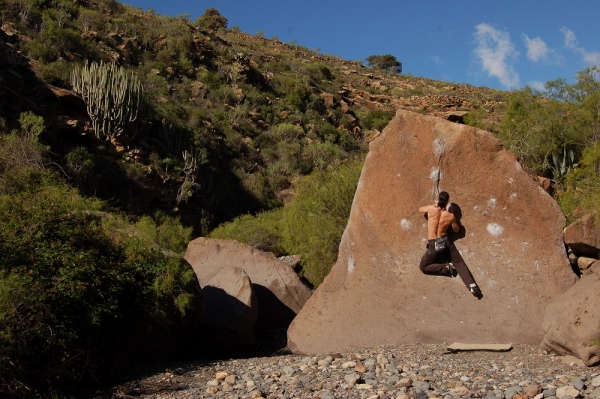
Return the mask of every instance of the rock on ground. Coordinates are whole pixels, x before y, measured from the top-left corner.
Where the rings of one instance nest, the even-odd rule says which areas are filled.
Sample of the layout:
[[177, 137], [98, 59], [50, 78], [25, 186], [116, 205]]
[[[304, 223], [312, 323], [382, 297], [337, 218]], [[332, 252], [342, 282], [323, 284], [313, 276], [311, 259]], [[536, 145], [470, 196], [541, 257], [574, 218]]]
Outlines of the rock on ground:
[[580, 358], [588, 366], [600, 364], [600, 295], [600, 265], [592, 267], [586, 275], [566, 292], [555, 297], [548, 306], [545, 312], [543, 326], [545, 333], [541, 346], [542, 349], [555, 352], [562, 355], [573, 354]]
[[225, 268], [233, 266], [243, 269], [251, 280], [258, 299], [259, 309], [257, 324], [257, 329], [287, 328], [292, 320], [312, 294], [312, 290], [304, 285], [291, 267], [271, 254], [256, 249], [248, 245], [232, 240], [210, 239], [201, 237], [190, 242], [184, 257], [192, 266], [202, 287], [220, 271]]
[[544, 354], [534, 345], [517, 345], [509, 352], [461, 352], [447, 355], [444, 345], [427, 344], [407, 346], [384, 346], [309, 356], [290, 355], [217, 361], [203, 361], [165, 365], [137, 370], [126, 378], [126, 382], [90, 397], [94, 399], [123, 398], [139, 397], [144, 399], [183, 398], [218, 398], [241, 399], [268, 398], [276, 399], [301, 398], [351, 398], [388, 399], [431, 398], [447, 399], [470, 398], [501, 399], [556, 399], [559, 394], [582, 399], [600, 399], [600, 369], [566, 365], [559, 357]]

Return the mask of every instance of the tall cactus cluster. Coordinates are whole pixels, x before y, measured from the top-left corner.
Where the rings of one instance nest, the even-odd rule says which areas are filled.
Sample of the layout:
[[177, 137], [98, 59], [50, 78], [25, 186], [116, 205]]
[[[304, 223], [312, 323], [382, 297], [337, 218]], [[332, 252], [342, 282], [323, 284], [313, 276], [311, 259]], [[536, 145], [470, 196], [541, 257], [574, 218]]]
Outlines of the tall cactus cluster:
[[108, 140], [116, 139], [122, 141], [135, 136], [135, 123], [144, 108], [144, 96], [142, 84], [133, 74], [127, 74], [125, 70], [113, 63], [107, 64], [100, 62], [74, 68], [71, 74], [70, 79], [74, 91], [82, 97], [87, 106], [87, 111], [92, 121], [93, 128], [97, 138]]

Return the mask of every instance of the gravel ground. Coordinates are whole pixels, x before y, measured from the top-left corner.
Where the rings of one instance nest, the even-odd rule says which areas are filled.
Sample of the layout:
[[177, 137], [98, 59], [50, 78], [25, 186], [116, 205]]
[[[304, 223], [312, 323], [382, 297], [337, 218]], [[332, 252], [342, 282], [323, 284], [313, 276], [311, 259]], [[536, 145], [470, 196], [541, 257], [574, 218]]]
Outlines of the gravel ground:
[[444, 344], [425, 344], [405, 346], [386, 346], [313, 356], [289, 354], [241, 359], [189, 362], [139, 370], [126, 382], [90, 397], [96, 399], [119, 398], [227, 398], [231, 399], [278, 398], [322, 398], [417, 399], [438, 398], [442, 399], [473, 398], [497, 399], [588, 398], [600, 399], [600, 368], [578, 365], [574, 358], [569, 359], [542, 353], [536, 345], [516, 345], [508, 352], [475, 351], [448, 353]]

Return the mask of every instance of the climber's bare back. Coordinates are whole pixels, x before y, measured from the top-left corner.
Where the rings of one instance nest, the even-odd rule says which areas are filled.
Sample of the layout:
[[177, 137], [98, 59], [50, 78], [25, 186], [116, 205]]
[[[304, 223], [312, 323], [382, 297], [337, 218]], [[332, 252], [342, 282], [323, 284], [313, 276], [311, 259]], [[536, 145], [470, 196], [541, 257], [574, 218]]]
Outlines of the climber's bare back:
[[419, 208], [419, 212], [427, 214], [428, 226], [428, 240], [446, 236], [448, 228], [451, 226], [455, 232], [459, 232], [459, 226], [454, 215], [450, 212], [441, 208], [437, 205], [430, 205]]

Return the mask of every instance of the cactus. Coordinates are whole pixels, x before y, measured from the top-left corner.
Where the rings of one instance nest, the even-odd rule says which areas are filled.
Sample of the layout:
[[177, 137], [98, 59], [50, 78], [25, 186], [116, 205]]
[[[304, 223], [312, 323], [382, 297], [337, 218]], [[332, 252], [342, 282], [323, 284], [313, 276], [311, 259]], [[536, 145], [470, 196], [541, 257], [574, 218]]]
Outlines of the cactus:
[[87, 106], [87, 111], [92, 121], [94, 132], [97, 138], [109, 140], [115, 139], [122, 141], [135, 136], [135, 123], [144, 108], [142, 83], [132, 74], [127, 74], [124, 69], [113, 63], [105, 64], [101, 62], [100, 64], [94, 63], [73, 70], [70, 78], [74, 92], [82, 97]]
[[191, 152], [185, 150], [182, 152], [182, 156], [184, 163], [183, 170], [184, 176], [185, 174], [184, 180], [178, 191], [176, 199], [177, 207], [183, 201], [187, 202], [188, 199], [192, 196], [193, 192], [200, 188], [200, 184], [196, 183], [195, 181], [198, 175], [198, 167], [207, 162], [206, 154], [203, 150], [199, 155], [195, 155]]
[[552, 158], [554, 165], [554, 169], [558, 174], [560, 176], [564, 176], [568, 172], [571, 167], [578, 166], [574, 162], [575, 155], [572, 149], [567, 150], [566, 145], [563, 149], [563, 154], [562, 159], [559, 159], [558, 155], [552, 153]]

